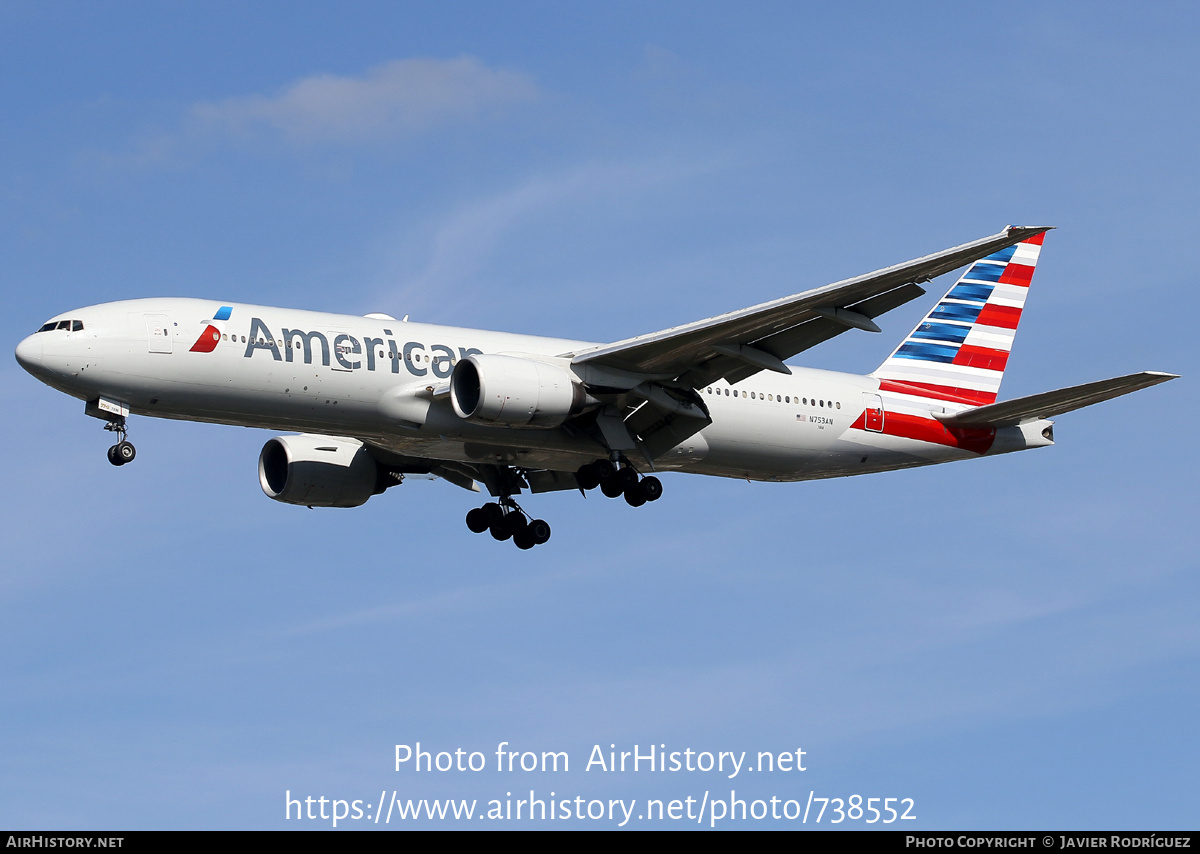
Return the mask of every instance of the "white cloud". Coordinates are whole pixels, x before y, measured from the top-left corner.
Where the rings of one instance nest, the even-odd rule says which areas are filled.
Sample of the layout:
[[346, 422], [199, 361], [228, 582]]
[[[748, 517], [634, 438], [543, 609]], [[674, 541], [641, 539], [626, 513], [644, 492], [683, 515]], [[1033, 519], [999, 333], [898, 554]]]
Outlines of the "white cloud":
[[519, 72], [488, 68], [475, 58], [465, 57], [450, 60], [409, 59], [387, 62], [358, 77], [323, 74], [300, 79], [275, 96], [250, 95], [194, 105], [191, 111], [192, 119], [206, 130], [241, 135], [273, 130], [299, 142], [371, 142], [411, 135], [442, 124], [492, 113], [502, 108], [535, 100], [540, 91], [531, 77]]
[[[509, 300], [497, 279], [526, 273], [496, 256], [502, 251], [533, 254], [554, 252], [564, 241], [577, 240], [580, 229], [588, 235], [579, 251], [592, 251], [599, 241], [611, 238], [612, 229], [631, 228], [629, 221], [645, 222], [657, 198], [670, 205], [670, 195], [663, 193], [663, 187], [719, 171], [737, 160], [726, 153], [697, 152], [691, 158], [654, 158], [634, 162], [588, 163], [566, 170], [529, 176], [517, 185], [493, 194], [471, 198], [420, 229], [407, 221], [381, 240], [378, 278], [382, 281], [372, 303], [392, 312], [414, 313], [429, 322], [467, 317], [469, 322], [486, 322], [480, 315]], [[540, 280], [542, 288], [555, 289], [563, 283]], [[526, 281], [527, 293], [540, 285]]]

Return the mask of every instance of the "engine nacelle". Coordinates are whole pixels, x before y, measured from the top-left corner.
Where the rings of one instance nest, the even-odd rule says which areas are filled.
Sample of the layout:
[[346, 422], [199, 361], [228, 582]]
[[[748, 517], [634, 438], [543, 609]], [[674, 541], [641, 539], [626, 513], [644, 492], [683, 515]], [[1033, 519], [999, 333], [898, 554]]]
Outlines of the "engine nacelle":
[[315, 507], [354, 507], [362, 505], [372, 496], [383, 491], [387, 484], [378, 465], [367, 449], [358, 440], [307, 434], [274, 437], [264, 445], [259, 458], [260, 486], [268, 497], [285, 503]]
[[569, 370], [553, 364], [514, 356], [475, 354], [461, 360], [455, 366], [451, 381], [451, 400], [454, 411], [461, 418], [474, 422], [512, 427], [549, 428], [557, 427], [570, 417], [579, 413], [592, 401], [577, 378]]

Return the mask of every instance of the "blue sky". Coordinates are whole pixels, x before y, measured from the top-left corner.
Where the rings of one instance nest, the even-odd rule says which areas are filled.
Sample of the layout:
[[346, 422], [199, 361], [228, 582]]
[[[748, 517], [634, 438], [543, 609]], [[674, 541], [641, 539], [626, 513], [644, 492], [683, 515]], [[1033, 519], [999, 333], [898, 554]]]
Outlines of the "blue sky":
[[[1184, 374], [1178, 381], [1059, 419], [1052, 450], [823, 484], [771, 485], [667, 475], [664, 500], [641, 509], [563, 492], [529, 500], [555, 537], [529, 554], [466, 532], [471, 495], [442, 482], [411, 481], [355, 510], [313, 511], [269, 502], [256, 485], [257, 451], [272, 432], [134, 418], [135, 466], [110, 468], [101, 424], [8, 361], [0, 374], [10, 408], [0, 605], [0, 825], [41, 828], [284, 828], [284, 793], [372, 801], [391, 789], [406, 797], [490, 799], [529, 789], [588, 798], [681, 798], [736, 788], [740, 797], [910, 797], [921, 829], [1195, 827], [1200, 693], [1194, 430], [1197, 180], [1197, 12], [1188, 4], [965, 5], [681, 4], [179, 4], [10, 2], [0, 8], [0, 254], [9, 308], [0, 323], [10, 347], [54, 313], [111, 299], [185, 295], [610, 341], [739, 308], [993, 234], [1007, 223], [1052, 224], [1002, 392], [1004, 398], [1149, 368]], [[667, 744], [669, 750], [806, 751], [803, 774], [607, 774], [583, 771], [592, 746]], [[568, 750], [570, 773], [395, 773], [395, 743], [444, 750]], [[886, 316], [882, 336], [850, 333], [801, 356], [799, 364], [870, 372], [951, 282], [946, 278], [926, 298]]]

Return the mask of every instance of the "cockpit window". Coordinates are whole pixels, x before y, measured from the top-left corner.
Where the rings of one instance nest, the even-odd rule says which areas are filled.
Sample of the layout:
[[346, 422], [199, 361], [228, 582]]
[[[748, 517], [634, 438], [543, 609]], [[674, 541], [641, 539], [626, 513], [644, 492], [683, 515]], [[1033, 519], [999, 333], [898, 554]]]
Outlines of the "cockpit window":
[[37, 331], [42, 332], [52, 331], [57, 329], [75, 332], [83, 331], [84, 325], [82, 321], [78, 320], [64, 320], [60, 321], [50, 321], [41, 326]]

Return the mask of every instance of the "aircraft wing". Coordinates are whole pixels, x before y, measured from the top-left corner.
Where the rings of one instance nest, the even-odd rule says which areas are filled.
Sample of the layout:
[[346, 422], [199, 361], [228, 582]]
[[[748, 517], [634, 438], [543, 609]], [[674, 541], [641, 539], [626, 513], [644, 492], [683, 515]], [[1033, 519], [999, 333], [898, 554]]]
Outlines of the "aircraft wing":
[[1177, 378], [1175, 374], [1152, 371], [1145, 371], [1125, 376], [1099, 381], [978, 407], [948, 416], [935, 415], [944, 425], [957, 427], [1008, 427], [1025, 422], [1049, 418]]
[[469, 463], [455, 460], [414, 457], [399, 453], [378, 441], [353, 439], [349, 441], [362, 442], [392, 480], [387, 485], [393, 485], [406, 477], [441, 479], [469, 491], [480, 492], [482, 484], [494, 496], [519, 493], [523, 487], [535, 493], [580, 488], [573, 472], [542, 469], [523, 469], [518, 472], [503, 465], [484, 463]]
[[1049, 227], [1010, 227], [999, 234], [850, 279], [733, 312], [573, 354], [573, 364], [618, 369], [697, 389], [722, 378], [734, 383], [765, 369], [783, 373], [791, 373], [783, 361], [850, 328], [880, 331], [872, 319], [925, 293], [919, 284], [1040, 233]]

